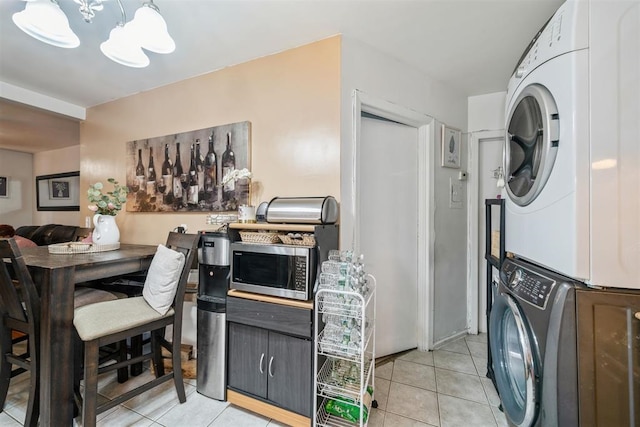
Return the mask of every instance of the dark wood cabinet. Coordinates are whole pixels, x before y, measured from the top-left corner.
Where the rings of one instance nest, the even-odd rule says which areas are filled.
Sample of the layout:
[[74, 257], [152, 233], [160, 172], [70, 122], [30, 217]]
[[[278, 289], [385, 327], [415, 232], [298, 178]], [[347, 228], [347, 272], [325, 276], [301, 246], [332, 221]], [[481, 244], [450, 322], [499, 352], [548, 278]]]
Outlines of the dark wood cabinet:
[[[313, 300], [301, 301], [239, 291], [234, 289], [228, 292], [227, 305], [228, 347], [227, 363], [228, 375], [227, 400], [231, 403], [292, 426], [309, 426], [312, 422], [314, 392], [313, 387]], [[229, 236], [232, 243], [241, 240], [240, 231], [276, 231], [285, 235], [290, 232], [312, 234], [314, 238], [319, 262], [327, 259], [329, 250], [338, 248], [338, 225], [243, 223], [231, 223], [229, 227]]]
[[265, 360], [268, 356], [268, 331], [263, 329], [234, 323], [229, 323], [228, 338], [228, 384], [229, 386], [263, 398], [267, 398], [267, 380]]
[[579, 368], [580, 426], [640, 426], [640, 292], [623, 290], [617, 291], [579, 290], [577, 294]]
[[228, 334], [228, 388], [307, 417], [312, 416], [312, 369], [311, 310], [295, 307], [281, 306], [276, 304], [230, 297], [227, 306]]
[[269, 375], [267, 398], [283, 407], [307, 416], [311, 416], [312, 364], [312, 348], [310, 340], [301, 339], [269, 331], [269, 362], [267, 370]]

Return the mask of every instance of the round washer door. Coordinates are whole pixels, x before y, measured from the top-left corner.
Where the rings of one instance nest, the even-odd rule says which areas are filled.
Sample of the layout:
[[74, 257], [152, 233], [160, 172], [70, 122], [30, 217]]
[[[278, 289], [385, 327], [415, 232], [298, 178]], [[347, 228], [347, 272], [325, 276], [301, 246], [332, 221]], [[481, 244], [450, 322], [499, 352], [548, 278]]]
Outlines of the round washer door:
[[495, 379], [505, 415], [512, 424], [519, 427], [531, 427], [537, 419], [539, 406], [539, 392], [536, 378], [540, 376], [537, 370], [539, 365], [536, 356], [537, 352], [532, 348], [534, 342], [531, 338], [527, 324], [522, 312], [515, 299], [510, 295], [504, 293], [497, 295], [491, 310], [490, 321], [490, 343]]
[[524, 88], [513, 104], [508, 114], [506, 141], [504, 149], [504, 168], [507, 180], [506, 187], [508, 195], [513, 202], [520, 206], [525, 206], [531, 203], [541, 192], [551, 173], [555, 160], [559, 142], [559, 117], [557, 107], [553, 97], [546, 87], [539, 84], [531, 84]]

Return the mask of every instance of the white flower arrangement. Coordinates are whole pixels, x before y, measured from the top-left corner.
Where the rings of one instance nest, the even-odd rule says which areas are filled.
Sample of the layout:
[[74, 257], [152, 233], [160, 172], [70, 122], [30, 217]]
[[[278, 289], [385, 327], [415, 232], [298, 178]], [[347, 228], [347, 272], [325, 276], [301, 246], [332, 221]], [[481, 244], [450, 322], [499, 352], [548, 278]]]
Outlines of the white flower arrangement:
[[102, 183], [98, 182], [89, 186], [87, 193], [88, 199], [92, 204], [88, 206], [88, 209], [99, 214], [115, 216], [122, 208], [122, 206], [126, 201], [128, 190], [126, 186], [121, 186], [114, 178], [109, 178], [106, 180], [114, 186], [114, 190], [106, 192], [106, 194], [102, 193], [104, 187]]
[[246, 168], [241, 169], [235, 169], [231, 170], [223, 177], [222, 182], [222, 186], [232, 181], [236, 181], [239, 179], [243, 178], [252, 179], [252, 173]]

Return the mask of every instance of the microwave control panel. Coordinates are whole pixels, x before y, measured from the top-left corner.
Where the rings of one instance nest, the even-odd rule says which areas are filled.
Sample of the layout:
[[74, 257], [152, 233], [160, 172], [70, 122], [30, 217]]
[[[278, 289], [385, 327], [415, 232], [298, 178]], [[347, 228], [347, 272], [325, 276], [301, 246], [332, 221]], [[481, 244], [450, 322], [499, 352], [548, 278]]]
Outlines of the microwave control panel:
[[302, 256], [295, 256], [295, 276], [294, 278], [295, 282], [294, 287], [295, 285], [295, 290], [300, 291], [306, 292], [307, 272], [307, 262], [306, 257]]

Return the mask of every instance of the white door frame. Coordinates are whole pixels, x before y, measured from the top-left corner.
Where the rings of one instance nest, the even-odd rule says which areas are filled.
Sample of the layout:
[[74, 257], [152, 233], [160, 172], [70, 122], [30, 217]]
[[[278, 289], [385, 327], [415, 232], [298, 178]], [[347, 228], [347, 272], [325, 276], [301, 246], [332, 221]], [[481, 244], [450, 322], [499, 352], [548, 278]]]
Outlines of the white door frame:
[[467, 227], [468, 243], [467, 252], [468, 256], [467, 261], [467, 321], [470, 334], [478, 334], [479, 312], [479, 300], [478, 283], [479, 279], [478, 258], [479, 254], [478, 250], [479, 234], [478, 219], [480, 215], [484, 215], [484, 211], [480, 205], [479, 199], [479, 149], [481, 140], [504, 138], [504, 130], [485, 130], [471, 133], [469, 138], [468, 161], [468, 181], [467, 204], [468, 208], [467, 217]]
[[360, 242], [360, 209], [358, 197], [360, 186], [361, 115], [363, 111], [413, 127], [418, 129], [418, 207], [418, 275], [417, 333], [419, 350], [430, 350], [433, 346], [433, 321], [434, 245], [434, 169], [432, 164], [434, 157], [434, 119], [426, 115], [396, 104], [370, 96], [358, 90], [354, 90], [352, 97], [353, 111], [352, 121], [353, 125], [353, 144], [351, 176], [344, 177], [351, 179], [352, 186], [351, 203], [353, 207], [355, 220], [353, 226], [353, 249], [359, 252]]

